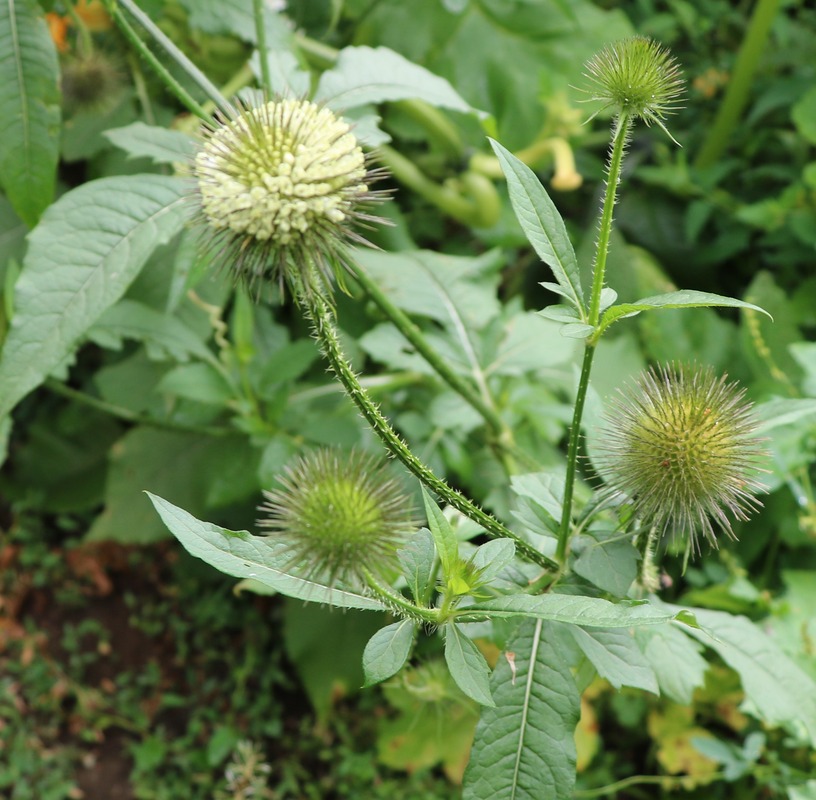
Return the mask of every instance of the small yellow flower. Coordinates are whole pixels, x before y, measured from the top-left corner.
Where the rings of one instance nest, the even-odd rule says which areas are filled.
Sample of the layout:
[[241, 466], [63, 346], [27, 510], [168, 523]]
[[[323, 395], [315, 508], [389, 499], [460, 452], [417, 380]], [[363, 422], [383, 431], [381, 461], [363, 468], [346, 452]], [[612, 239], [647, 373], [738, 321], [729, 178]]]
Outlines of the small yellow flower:
[[373, 219], [360, 210], [379, 197], [368, 188], [373, 175], [368, 171], [366, 157], [349, 125], [330, 110], [305, 100], [281, 99], [251, 107], [240, 105], [234, 118], [211, 128], [195, 158], [193, 171], [197, 180], [201, 215], [214, 241], [224, 244], [224, 257], [236, 276], [250, 283], [266, 277], [287, 285], [295, 296], [324, 288], [341, 265], [346, 240], [364, 241], [350, 229], [354, 221]]

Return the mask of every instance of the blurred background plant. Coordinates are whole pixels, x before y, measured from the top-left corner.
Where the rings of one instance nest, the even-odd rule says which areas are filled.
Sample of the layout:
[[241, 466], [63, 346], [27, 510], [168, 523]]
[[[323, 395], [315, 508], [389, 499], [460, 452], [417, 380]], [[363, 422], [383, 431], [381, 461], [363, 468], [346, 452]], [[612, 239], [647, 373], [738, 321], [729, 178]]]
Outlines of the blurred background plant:
[[[680, 575], [679, 563], [663, 576], [665, 599], [756, 618], [812, 678], [816, 500], [812, 489], [816, 456], [816, 92], [813, 88], [816, 9], [803, 0], [629, 2], [465, 0], [307, 0], [270, 9], [267, 39], [287, 80], [305, 87], [336, 66], [344, 48], [388, 48], [450, 82], [461, 104], [435, 84], [419, 83], [442, 98], [438, 106], [397, 92], [407, 67], [391, 60], [381, 74], [391, 94], [371, 92], [353, 113], [392, 176], [391, 227], [371, 234], [384, 253], [359, 253], [360, 263], [512, 429], [515, 461], [525, 471], [561, 464], [575, 385], [576, 345], [534, 312], [555, 298], [539, 285], [544, 272], [515, 220], [485, 129], [538, 171], [567, 222], [582, 267], [588, 270], [607, 147], [606, 119], [583, 126], [581, 65], [600, 47], [637, 31], [672, 47], [690, 88], [671, 129], [682, 151], [653, 128], [635, 131], [609, 264], [621, 302], [687, 285], [760, 304], [775, 317], [700, 310], [640, 316], [602, 342], [587, 415], [599, 420], [604, 399], [648, 363], [686, 358], [740, 380], [758, 407], [775, 458], [763, 515], [735, 527], [739, 537]], [[259, 494], [305, 446], [373, 447], [371, 435], [325, 374], [305, 323], [271, 290], [259, 306], [202, 258], [188, 230], [165, 240], [118, 303], [72, 341], [32, 394], [16, 398], [0, 480], [2, 521], [0, 790], [13, 798], [104, 797], [88, 776], [112, 764], [106, 790], [141, 798], [234, 796], [309, 797], [456, 797], [477, 712], [436, 667], [441, 647], [430, 635], [419, 642], [422, 666], [376, 693], [358, 696], [361, 651], [378, 624], [362, 611], [325, 617], [297, 602], [230, 593], [228, 581], [183, 556], [177, 562], [161, 542], [168, 534], [141, 493], [144, 487], [222, 525], [253, 528]], [[14, 283], [36, 240], [24, 238], [54, 198], [97, 178], [170, 173], [190, 156], [188, 133], [198, 127], [112, 24], [109, 5], [84, 2], [27, 3], [25, 20], [38, 35], [25, 46], [45, 53], [44, 118], [32, 144], [58, 171], [25, 190], [7, 155], [0, 171], [0, 340], [5, 338], [20, 300]], [[593, 684], [585, 694], [578, 740], [581, 797], [622, 779], [618, 796], [811, 797], [814, 754], [778, 729], [765, 729], [743, 713], [740, 681], [717, 659], [691, 705]], [[337, 296], [344, 342], [368, 389], [424, 460], [504, 518], [512, 507], [494, 434], [461, 398], [439, 381], [360, 287], [350, 284], [351, 296]], [[254, 81], [254, 32], [249, 1], [147, 0], [138, 5], [228, 96]], [[0, 135], [13, 142], [20, 98], [5, 88]], [[149, 658], [113, 638], [124, 623], [142, 638]], [[167, 129], [161, 148], [144, 136], [143, 124]], [[0, 86], [10, 87], [12, 61], [2, 58]], [[198, 86], [182, 85], [205, 105]]]

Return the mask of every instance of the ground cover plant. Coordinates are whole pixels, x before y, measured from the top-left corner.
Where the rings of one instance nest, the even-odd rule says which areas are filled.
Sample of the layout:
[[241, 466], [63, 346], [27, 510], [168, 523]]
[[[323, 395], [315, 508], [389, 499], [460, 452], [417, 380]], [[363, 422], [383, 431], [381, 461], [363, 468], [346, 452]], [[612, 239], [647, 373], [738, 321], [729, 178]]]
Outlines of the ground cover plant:
[[[124, 797], [590, 797], [594, 796], [809, 797], [816, 793], [812, 462], [816, 399], [813, 333], [814, 95], [802, 68], [816, 19], [802, 3], [630, 5], [550, 2], [376, 3], [120, 2], [8, 6], [0, 12], [3, 125], [4, 250], [4, 322], [0, 377], [6, 511], [3, 662], [6, 688], [0, 784], [10, 797], [93, 796], [94, 784], [70, 777], [85, 745], [88, 776], [125, 740]], [[102, 604], [66, 614], [79, 574], [104, 598], [131, 598], [131, 636], [163, 634], [153, 659], [135, 655], [114, 678], [97, 658], [127, 648], [128, 637], [107, 635]], [[121, 560], [140, 570], [145, 551], [180, 564], [131, 590]], [[229, 581], [167, 543], [168, 531], [196, 558], [239, 581]], [[45, 719], [65, 714], [70, 749]], [[293, 672], [304, 693], [288, 708], [278, 696], [293, 692]], [[228, 652], [212, 681], [208, 652]], [[154, 583], [166, 594], [155, 614], [149, 610]], [[349, 707], [339, 698], [367, 686]]]

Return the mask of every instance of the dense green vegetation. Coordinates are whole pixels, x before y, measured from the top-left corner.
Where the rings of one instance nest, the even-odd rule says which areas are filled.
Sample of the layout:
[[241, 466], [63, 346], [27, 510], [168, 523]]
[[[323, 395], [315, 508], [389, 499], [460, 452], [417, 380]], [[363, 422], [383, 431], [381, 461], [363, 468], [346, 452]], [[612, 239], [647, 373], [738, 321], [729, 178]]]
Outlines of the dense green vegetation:
[[[816, 495], [816, 88], [816, 10], [803, 0], [628, 2], [541, 0], [398, 0], [25, 2], [0, 8], [0, 454], [0, 796], [13, 800], [126, 799], [569, 797], [816, 798]], [[245, 257], [246, 240], [213, 239], [200, 205], [201, 115], [216, 129], [234, 116], [232, 96], [260, 85], [299, 102], [307, 97], [348, 120], [382, 174], [371, 186], [385, 195], [365, 210], [388, 221], [357, 228], [377, 249], [354, 246], [326, 305], [324, 290], [336, 273], [292, 272], [327, 244], [322, 232], [267, 280], [239, 274], [278, 257], [273, 246]], [[646, 367], [671, 363], [740, 383], [766, 453], [759, 476], [741, 423], [732, 423], [738, 474], [715, 493], [736, 538], [721, 523], [690, 552], [688, 529], [660, 537], [663, 527], [698, 519], [674, 510], [672, 488], [648, 514], [625, 469], [605, 467], [611, 423], [638, 433], [641, 418], [614, 410]], [[397, 462], [386, 469], [395, 491], [374, 492], [427, 526], [397, 558], [377, 527], [404, 517], [394, 513], [356, 527], [354, 514], [327, 511], [317, 565], [297, 537], [258, 541], [233, 531], [268, 533], [257, 516], [320, 529], [307, 489], [328, 471], [303, 465], [293, 511], [280, 480], [308, 452], [380, 454], [383, 445], [325, 366], [340, 370], [341, 348], [364, 389], [421, 462], [446, 481], [431, 495]], [[681, 66], [682, 98], [670, 84], [668, 114], [633, 121], [612, 222], [601, 221], [616, 106], [603, 107], [588, 59], [635, 33], [661, 42]], [[489, 734], [530, 729], [518, 745], [520, 779]], [[611, 231], [604, 280], [618, 295], [594, 293], [599, 232]], [[547, 679], [530, 678], [538, 705], [517, 701], [529, 661], [548, 668]], [[763, 508], [742, 520], [740, 493], [756, 480]], [[331, 553], [337, 530], [361, 543], [350, 562]], [[269, 541], [268, 574], [246, 562]], [[393, 554], [373, 576], [361, 553]], [[584, 414], [571, 438], [570, 423], [585, 391]], [[682, 395], [671, 415], [689, 426]], [[623, 481], [618, 497], [594, 491]], [[454, 489], [493, 515], [482, 518]]]

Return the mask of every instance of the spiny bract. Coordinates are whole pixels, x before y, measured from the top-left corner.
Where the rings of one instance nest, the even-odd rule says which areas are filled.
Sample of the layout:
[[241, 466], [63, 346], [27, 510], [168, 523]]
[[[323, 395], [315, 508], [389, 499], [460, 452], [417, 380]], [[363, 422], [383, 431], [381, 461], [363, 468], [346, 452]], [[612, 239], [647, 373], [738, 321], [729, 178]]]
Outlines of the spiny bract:
[[309, 574], [325, 576], [330, 582], [362, 582], [366, 570], [376, 574], [386, 573], [395, 567], [397, 549], [414, 526], [414, 512], [409, 499], [380, 458], [356, 450], [346, 454], [334, 449], [318, 449], [298, 458], [279, 480], [280, 488], [264, 492], [265, 502], [259, 509], [264, 515], [258, 526], [274, 531], [274, 537], [290, 544], [293, 567], [299, 566]]
[[678, 109], [678, 102], [684, 91], [684, 86], [677, 63], [667, 50], [647, 37], [635, 36], [610, 45], [592, 58], [586, 65], [585, 75], [591, 84], [589, 91], [592, 100], [602, 101], [604, 105], [599, 111], [612, 107], [617, 114], [627, 114], [643, 119], [647, 125], [656, 124], [671, 137], [662, 120]]
[[701, 369], [673, 364], [648, 370], [640, 376], [632, 390], [619, 396], [607, 416], [600, 470], [607, 484], [619, 497], [630, 502], [645, 524], [691, 537], [692, 548], [697, 549], [695, 536], [700, 530], [713, 546], [717, 544], [712, 519], [733, 539], [733, 532], [727, 512], [735, 519], [742, 520], [761, 503], [751, 494], [763, 487], [755, 479], [758, 463], [765, 452], [761, 443], [751, 435], [755, 425], [750, 406], [744, 399], [744, 390], [724, 377], [717, 378], [711, 368]]

